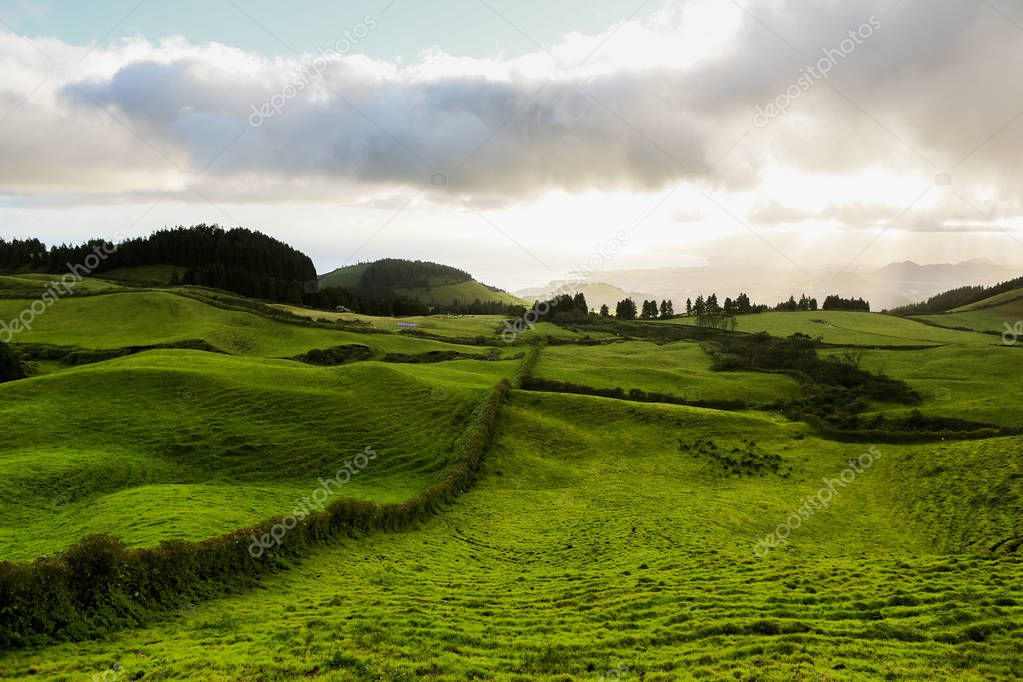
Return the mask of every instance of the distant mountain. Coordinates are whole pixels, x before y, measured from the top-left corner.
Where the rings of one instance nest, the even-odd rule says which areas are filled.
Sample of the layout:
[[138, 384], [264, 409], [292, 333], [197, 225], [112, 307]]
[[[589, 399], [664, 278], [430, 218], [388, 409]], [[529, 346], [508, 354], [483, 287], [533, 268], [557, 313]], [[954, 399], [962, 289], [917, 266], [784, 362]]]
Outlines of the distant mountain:
[[483, 284], [475, 280], [469, 273], [453, 267], [428, 261], [414, 261], [398, 259], [383, 259], [377, 261], [358, 264], [337, 269], [318, 277], [320, 288], [340, 287], [364, 298], [399, 298], [417, 301], [430, 306], [469, 306], [478, 301], [482, 304], [496, 304], [515, 305], [523, 303], [520, 299], [500, 289]]
[[[957, 263], [919, 265], [911, 261], [889, 264], [877, 269], [848, 271], [835, 276], [836, 268], [812, 271], [804, 275], [793, 269], [768, 271], [761, 269], [716, 265], [604, 271], [596, 274], [585, 284], [576, 288], [585, 292], [587, 286], [600, 284], [611, 299], [631, 291], [634, 298], [672, 299], [678, 311], [686, 299], [714, 292], [723, 297], [745, 292], [756, 302], [772, 305], [794, 295], [797, 299], [802, 294], [823, 300], [825, 296], [833, 294], [845, 297], [861, 297], [871, 302], [872, 310], [882, 310], [917, 302], [944, 291], [966, 285], [991, 285], [1020, 276], [1022, 269], [1003, 266], [986, 259], [975, 259]], [[526, 299], [532, 291], [555, 289], [559, 282], [552, 282], [545, 286], [517, 292]]]
[[543, 287], [536, 287], [516, 291], [515, 295], [530, 302], [538, 300], [548, 300], [557, 294], [570, 294], [583, 293], [590, 308], [597, 311], [603, 304], [614, 310], [617, 302], [630, 297], [636, 300], [643, 300], [653, 298], [653, 294], [646, 294], [639, 292], [629, 292], [619, 287], [601, 282], [586, 282], [579, 284], [566, 281], [554, 281]]

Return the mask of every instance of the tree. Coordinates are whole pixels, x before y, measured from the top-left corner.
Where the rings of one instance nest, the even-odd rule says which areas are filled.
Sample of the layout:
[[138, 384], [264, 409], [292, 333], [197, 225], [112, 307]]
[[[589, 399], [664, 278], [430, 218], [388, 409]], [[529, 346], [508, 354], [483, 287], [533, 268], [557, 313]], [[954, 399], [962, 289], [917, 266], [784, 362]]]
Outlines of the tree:
[[673, 304], [671, 300], [662, 300], [660, 308], [660, 315], [661, 319], [669, 319], [674, 317]]
[[587, 315], [589, 314], [589, 307], [583, 293], [581, 292], [577, 292], [572, 301], [573, 305], [573, 310]]
[[604, 318], [608, 318], [610, 315], [609, 307], [605, 304], [603, 304], [600, 309], [600, 317]]
[[656, 319], [658, 316], [658, 306], [656, 300], [652, 300], [648, 301], [644, 301], [642, 316], [645, 319]]
[[704, 328], [709, 328], [734, 331], [737, 325], [736, 319], [734, 316], [717, 313], [708, 313], [698, 318], [698, 326]]
[[707, 310], [707, 306], [701, 293], [697, 298], [693, 307], [693, 311], [698, 317], [704, 315], [708, 312]]
[[637, 307], [635, 302], [630, 297], [619, 302], [616, 307], [616, 318], [623, 320], [635, 320], [637, 315]]
[[692, 316], [693, 312], [693, 306], [691, 298], [687, 298], [686, 303], [686, 316]]
[[706, 300], [706, 312], [712, 314], [717, 314], [721, 312], [721, 310], [716, 294], [712, 293]]
[[837, 295], [830, 295], [826, 297], [823, 306], [823, 310], [848, 310], [870, 312], [870, 303], [861, 298], [853, 299], [844, 299]]

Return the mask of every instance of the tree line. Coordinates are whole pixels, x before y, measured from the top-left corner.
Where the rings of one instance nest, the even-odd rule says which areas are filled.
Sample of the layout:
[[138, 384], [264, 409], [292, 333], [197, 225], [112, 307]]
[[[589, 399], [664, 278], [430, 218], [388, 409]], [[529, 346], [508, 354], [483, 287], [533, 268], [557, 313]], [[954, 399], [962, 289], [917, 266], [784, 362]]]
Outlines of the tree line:
[[[728, 296], [721, 303], [716, 293], [711, 293], [705, 298], [702, 294], [697, 296], [695, 301], [688, 297], [685, 304], [685, 316], [708, 317], [732, 316], [761, 313], [770, 311], [785, 312], [827, 310], [837, 310], [870, 311], [870, 303], [861, 298], [845, 298], [835, 295], [830, 295], [825, 298], [823, 305], [819, 306], [817, 299], [803, 295], [797, 301], [793, 295], [786, 301], [780, 302], [772, 308], [766, 305], [753, 303], [746, 293], [740, 293], [734, 300]], [[615, 317], [625, 320], [646, 319], [669, 319], [675, 316], [672, 300], [662, 300], [659, 306], [656, 300], [644, 300], [641, 308], [629, 297], [616, 304]], [[611, 312], [606, 305], [601, 307], [600, 316], [609, 317]]]
[[[315, 268], [310, 258], [287, 244], [261, 233], [243, 228], [225, 230], [217, 225], [200, 224], [190, 227], [181, 227], [159, 230], [148, 236], [124, 240], [92, 270], [93, 275], [119, 268], [160, 265], [171, 265], [187, 268], [180, 278], [175, 274], [169, 284], [193, 284], [219, 288], [246, 296], [282, 302], [301, 303], [305, 283], [316, 279]], [[47, 247], [38, 239], [0, 241], [0, 269], [10, 272], [40, 272], [59, 273], [83, 264], [97, 246], [107, 244], [103, 240], [93, 239], [79, 245], [64, 244]]]

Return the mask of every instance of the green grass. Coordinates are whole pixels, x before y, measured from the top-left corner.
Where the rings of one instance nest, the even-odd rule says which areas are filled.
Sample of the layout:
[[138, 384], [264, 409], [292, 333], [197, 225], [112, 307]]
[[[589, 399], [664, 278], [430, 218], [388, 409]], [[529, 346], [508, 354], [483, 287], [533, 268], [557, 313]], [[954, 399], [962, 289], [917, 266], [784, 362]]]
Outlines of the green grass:
[[[477, 300], [484, 302], [495, 301], [513, 304], [526, 304], [523, 300], [507, 292], [494, 290], [474, 280], [454, 283], [435, 278], [430, 281], [435, 283], [429, 287], [405, 288], [395, 288], [394, 292], [399, 295], [419, 300], [429, 305], [451, 305], [457, 301], [467, 306]], [[364, 273], [371, 263], [363, 263], [341, 268], [325, 275], [319, 276], [320, 285], [324, 287], [339, 287], [355, 290], [361, 286]]]
[[342, 267], [319, 277], [320, 285], [324, 287], [339, 287], [349, 289], [356, 288], [361, 285], [361, 281], [365, 270], [369, 267], [370, 263], [360, 263], [354, 265]]
[[[53, 282], [61, 283], [63, 278], [67, 273], [53, 275], [49, 274], [30, 273], [15, 275], [0, 275], [0, 298], [11, 299], [26, 299], [24, 303], [30, 303], [41, 296], [50, 289]], [[92, 294], [122, 290], [123, 284], [90, 278], [86, 278], [72, 284], [69, 288], [73, 291], [73, 295]], [[60, 296], [67, 295], [62, 288], [57, 288]], [[3, 321], [10, 321], [10, 317], [6, 317]]]
[[962, 327], [982, 331], [1003, 333], [1007, 331], [1006, 324], [1013, 330], [1023, 319], [1023, 290], [1014, 290], [984, 300], [975, 304], [963, 307], [946, 314], [918, 316], [918, 319], [925, 320], [946, 327]]
[[380, 453], [379, 460], [345, 487], [345, 495], [388, 502], [405, 500], [441, 477], [468, 412], [484, 390], [513, 373], [517, 363], [458, 361], [452, 369], [367, 362], [336, 368], [316, 368], [293, 362], [233, 357], [193, 351], [155, 351], [19, 382], [0, 385], [0, 416], [7, 436], [0, 445], [0, 470], [6, 472], [0, 484], [0, 556], [17, 561], [60, 550], [84, 534], [100, 532], [121, 536], [130, 546], [151, 545], [168, 538], [202, 539], [288, 512], [317, 486], [318, 477], [332, 477], [345, 461], [369, 446]]
[[[456, 350], [467, 353], [479, 353], [479, 348], [419, 339], [399, 334], [366, 334], [289, 324], [253, 313], [227, 310], [169, 291], [143, 291], [60, 300], [35, 320], [31, 330], [16, 335], [14, 343], [37, 343], [93, 349], [111, 349], [167, 343], [195, 339], [204, 340], [219, 349], [232, 354], [265, 357], [291, 357], [315, 348], [321, 349], [348, 344], [364, 344], [381, 353], [399, 353], [414, 354], [440, 350]], [[12, 320], [31, 302], [23, 300], [0, 300], [0, 320]], [[502, 349], [507, 354], [514, 349]]]
[[649, 392], [665, 393], [696, 400], [721, 400], [738, 399], [753, 403], [762, 403], [795, 397], [798, 392], [798, 384], [788, 376], [750, 372], [716, 372], [711, 370], [711, 359], [696, 342], [682, 342], [660, 345], [643, 342], [626, 342], [600, 346], [581, 347], [567, 346], [553, 346], [544, 351], [534, 373], [539, 378], [575, 383], [600, 388], [640, 389]]
[[[377, 535], [323, 550], [286, 573], [261, 579], [261, 588], [175, 613], [165, 622], [95, 641], [8, 653], [0, 663], [9, 678], [78, 679], [119, 665], [127, 678], [389, 680], [421, 679], [586, 680], [623, 665], [633, 680], [707, 679], [812, 680], [934, 679], [961, 680], [1013, 679], [1022, 675], [1019, 622], [1023, 614], [1023, 569], [1013, 559], [945, 556], [930, 538], [932, 530], [950, 525], [961, 532], [947, 544], [959, 550], [976, 535], [969, 519], [1002, 524], [987, 498], [966, 501], [960, 519], [937, 519], [943, 500], [927, 498], [933, 489], [956, 484], [954, 471], [928, 473], [904, 463], [928, 457], [929, 447], [886, 446], [879, 461], [792, 535], [790, 543], [761, 560], [751, 554], [753, 539], [779, 522], [864, 448], [799, 437], [804, 428], [760, 418], [673, 406], [635, 405], [595, 398], [519, 393], [504, 412], [501, 433], [482, 482], [452, 509], [415, 532]], [[730, 478], [677, 450], [677, 438], [713, 438], [725, 445], [749, 437], [795, 466], [792, 478]], [[968, 448], [975, 463], [1006, 462], [1006, 447], [973, 452], [974, 444], [949, 444], [941, 462], [951, 464]], [[1006, 483], [1017, 496], [1021, 481], [990, 465], [962, 485]]]
[[[797, 527], [786, 543], [760, 558], [755, 546], [870, 446], [821, 439], [808, 425], [768, 412], [733, 412], [514, 390], [477, 486], [416, 530], [346, 539], [320, 548], [285, 572], [259, 577], [257, 587], [170, 613], [160, 621], [91, 641], [0, 653], [0, 679], [84, 680], [119, 665], [118, 679], [292, 680], [595, 680], [611, 669], [628, 670], [624, 680], [1006, 680], [1023, 678], [1023, 460], [1023, 437], [900, 445], [876, 444], [877, 461]], [[287, 324], [255, 313], [232, 312], [165, 290], [63, 300], [40, 318], [25, 340], [97, 349], [199, 338], [238, 355], [158, 350], [0, 385], [0, 556], [21, 561], [60, 550], [87, 532], [109, 532], [141, 547], [174, 537], [201, 539], [288, 512], [346, 459], [370, 446], [380, 457], [345, 487], [345, 495], [380, 501], [405, 500], [441, 477], [476, 399], [519, 366], [517, 360], [398, 364], [372, 361], [324, 369], [272, 358], [352, 342], [390, 353], [477, 347]], [[1023, 352], [987, 335], [943, 329], [892, 316], [814, 312], [739, 317], [741, 330], [822, 335], [828, 343], [933, 348], [863, 351], [862, 366], [906, 381], [921, 393], [923, 413], [1023, 426], [1023, 391], [1017, 379]], [[796, 383], [780, 375], [712, 372], [709, 358], [696, 342], [657, 344], [635, 341], [602, 346], [554, 345], [543, 348], [534, 376], [589, 385], [758, 402], [795, 395]], [[750, 449], [781, 461], [777, 472], [742, 476], [679, 445], [712, 440], [723, 455]], [[422, 329], [454, 338], [476, 335], [501, 318], [413, 318]], [[362, 318], [375, 327], [394, 325], [393, 318]], [[8, 316], [20, 302], [7, 300], [0, 307]]]
[[281, 304], [273, 306], [299, 316], [332, 321], [362, 322], [376, 329], [399, 331], [405, 329], [398, 324], [415, 324], [417, 329], [441, 336], [457, 338], [471, 338], [482, 336], [493, 339], [497, 336], [494, 330], [503, 329], [503, 322], [507, 317], [496, 315], [477, 315], [455, 316], [444, 315], [393, 317], [384, 317], [347, 313], [329, 312]]
[[[983, 335], [949, 329], [943, 329], [925, 325], [910, 319], [872, 313], [844, 311], [815, 311], [811, 312], [773, 312], [737, 316], [737, 332], [756, 332], [765, 331], [774, 336], [786, 337], [797, 332], [822, 337], [825, 343], [870, 346], [908, 346], [936, 344], [992, 344], [994, 340]], [[679, 324], [695, 324], [695, 318], [682, 317], [664, 323]]]
[[594, 339], [610, 338], [611, 334], [604, 332], [578, 332], [544, 321], [534, 323], [534, 329], [517, 334], [510, 332], [501, 337], [508, 328], [503, 324], [507, 321], [513, 326], [516, 318], [498, 315], [471, 315], [455, 316], [446, 314], [426, 316], [383, 317], [349, 313], [328, 312], [276, 303], [275, 307], [299, 316], [317, 320], [354, 322], [358, 321], [380, 330], [400, 331], [405, 329], [398, 324], [415, 324], [417, 329], [431, 334], [458, 339], [475, 338], [481, 336], [491, 340], [501, 340], [507, 343], [519, 343], [535, 337], [550, 337], [560, 339], [580, 339], [587, 336]]
[[526, 304], [523, 300], [507, 292], [493, 290], [476, 281], [468, 281], [452, 284], [443, 284], [426, 288], [399, 288], [394, 291], [400, 295], [419, 300], [430, 305], [449, 305], [457, 301], [464, 305], [472, 304], [477, 299], [483, 302], [496, 301], [511, 304]]
[[1023, 387], [1017, 379], [1019, 368], [1023, 363], [1023, 348], [996, 345], [963, 347], [950, 346], [910, 351], [872, 350], [863, 352], [862, 368], [875, 372], [881, 372], [905, 381], [921, 395], [923, 402], [919, 408], [899, 408], [888, 410], [888, 414], [895, 416], [907, 413], [912, 409], [919, 409], [926, 414], [1011, 426], [1023, 426]]
[[956, 308], [951, 312], [960, 312], [990, 307], [1016, 301], [1023, 296], [1023, 289], [1016, 289], [1000, 293], [977, 302]]

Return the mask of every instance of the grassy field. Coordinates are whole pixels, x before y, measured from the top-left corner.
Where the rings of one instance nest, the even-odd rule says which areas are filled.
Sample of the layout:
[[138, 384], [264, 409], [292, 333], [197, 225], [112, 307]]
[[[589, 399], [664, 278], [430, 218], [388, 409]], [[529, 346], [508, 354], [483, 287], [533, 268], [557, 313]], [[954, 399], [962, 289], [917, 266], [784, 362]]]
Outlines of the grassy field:
[[[16, 679], [397, 680], [876, 680], [1010, 680], [1023, 678], [1023, 437], [894, 445], [829, 441], [806, 424], [766, 411], [733, 412], [516, 389], [504, 409], [480, 482], [416, 530], [338, 540], [251, 588], [169, 613], [154, 622], [97, 639], [0, 653], [0, 679]], [[504, 361], [460, 360], [419, 365], [365, 361], [328, 369], [276, 358], [347, 343], [365, 344], [379, 353], [456, 349], [478, 354], [488, 347], [290, 324], [252, 312], [225, 310], [167, 289], [62, 299], [17, 341], [101, 349], [199, 338], [235, 355], [181, 350], [152, 351], [0, 385], [0, 420], [8, 437], [0, 445], [0, 556], [22, 562], [60, 550], [88, 532], [107, 532], [142, 547], [170, 538], [202, 539], [288, 512], [346, 460], [369, 446], [380, 456], [344, 488], [344, 496], [387, 502], [407, 499], [442, 478], [475, 402], [498, 381], [515, 373], [523, 346], [500, 347]], [[1023, 424], [1022, 390], [1015, 379], [1023, 352], [987, 335], [943, 329], [892, 316], [815, 312], [740, 317], [741, 330], [822, 335], [830, 343], [862, 345], [861, 367], [906, 381], [921, 394], [923, 413], [1015, 426]], [[764, 402], [797, 396], [799, 385], [783, 374], [711, 371], [710, 358], [697, 342], [604, 344], [543, 347], [533, 373], [537, 378], [712, 399]], [[495, 337], [497, 317], [407, 318], [426, 331], [454, 338]], [[791, 533], [768, 552], [758, 542], [789, 523]], [[821, 496], [829, 481], [833, 491], [822, 507], [807, 507], [807, 496]], [[15, 315], [22, 301], [0, 299], [0, 317]], [[396, 319], [358, 317], [368, 325], [387, 331]]]
[[[61, 282], [63, 275], [33, 274], [0, 275], [0, 298], [9, 299], [25, 299], [29, 303], [33, 300], [40, 297], [50, 288], [53, 282]], [[75, 282], [69, 287], [75, 294], [92, 294], [119, 291], [125, 288], [120, 283], [91, 278], [86, 278]], [[62, 295], [67, 295], [63, 289], [58, 289]], [[3, 321], [9, 321], [9, 317]]]
[[549, 337], [561, 339], [579, 339], [585, 336], [596, 339], [609, 338], [610, 334], [602, 332], [580, 333], [548, 322], [540, 321], [533, 324], [533, 329], [514, 334], [509, 331], [502, 339], [502, 334], [508, 330], [504, 323], [508, 321], [513, 324], [511, 318], [498, 315], [470, 315], [456, 316], [443, 314], [427, 316], [381, 317], [348, 313], [327, 312], [276, 303], [275, 307], [298, 316], [321, 320], [363, 323], [376, 329], [397, 331], [409, 329], [398, 325], [414, 325], [416, 329], [436, 335], [457, 339], [475, 338], [481, 336], [491, 340], [500, 340], [511, 343], [538, 337]]
[[[459, 282], [434, 278], [430, 278], [432, 285], [428, 287], [406, 288], [395, 288], [394, 292], [398, 295], [419, 300], [430, 305], [452, 305], [456, 300], [465, 306], [477, 300], [484, 302], [495, 301], [513, 304], [525, 304], [527, 303], [506, 291], [496, 291], [474, 280]], [[362, 263], [338, 269], [319, 278], [322, 287], [341, 287], [351, 290], [358, 289], [362, 284], [362, 279], [370, 264]]]
[[87, 533], [103, 532], [121, 536], [129, 545], [150, 545], [172, 537], [198, 539], [227, 532], [288, 511], [324, 477], [330, 478], [346, 460], [370, 446], [381, 454], [372, 467], [346, 485], [345, 495], [382, 501], [403, 501], [437, 480], [448, 465], [453, 443], [469, 410], [485, 389], [513, 372], [517, 363], [460, 361], [450, 370], [368, 362], [334, 368], [312, 367], [293, 362], [234, 357], [191, 351], [154, 351], [21, 382], [0, 385], [0, 414], [7, 437], [0, 446], [0, 469], [7, 473], [0, 484], [0, 557], [20, 561], [59, 550]]
[[[35, 319], [31, 330], [18, 334], [14, 343], [35, 343], [93, 349], [111, 349], [159, 344], [198, 339], [228, 353], [264, 357], [291, 357], [313, 349], [322, 349], [349, 344], [364, 344], [381, 353], [415, 354], [433, 351], [453, 350], [469, 353], [480, 353], [478, 348], [420, 339], [398, 334], [358, 334], [345, 331], [288, 324], [253, 313], [223, 309], [170, 291], [142, 291], [62, 300]], [[31, 302], [26, 300], [0, 300], [0, 320], [14, 320]], [[511, 348], [502, 348], [502, 352], [511, 353]]]
[[[972, 347], [967, 351], [960, 347], [950, 346], [909, 351], [869, 350], [863, 353], [862, 367], [874, 372], [881, 372], [903, 380], [918, 391], [924, 401], [920, 408], [924, 413], [1010, 426], [1023, 426], [1023, 385], [1015, 378], [1023, 360], [1023, 348], [993, 345]], [[900, 408], [889, 412], [895, 414], [908, 411]]]
[[945, 314], [918, 316], [918, 319], [925, 320], [938, 325], [949, 327], [962, 327], [982, 331], [1005, 333], [1007, 328], [1015, 330], [1023, 318], [1023, 290], [1013, 290], [955, 310]]
[[536, 377], [602, 388], [640, 389], [644, 391], [670, 394], [694, 400], [742, 400], [753, 403], [763, 403], [796, 396], [798, 384], [788, 376], [749, 372], [715, 372], [711, 370], [711, 358], [694, 342], [678, 342], [661, 346], [644, 342], [626, 342], [602, 346], [579, 347], [567, 346], [554, 346], [545, 350], [534, 373]]
[[[907, 346], [949, 344], [992, 344], [998, 341], [983, 335], [925, 325], [910, 319], [871, 313], [840, 311], [814, 311], [810, 312], [773, 312], [737, 316], [737, 332], [767, 332], [772, 335], [784, 337], [798, 332], [822, 338], [825, 343], [870, 346]], [[666, 324], [695, 324], [695, 318], [680, 317], [663, 323]]]
[[[7, 654], [0, 665], [10, 678], [80, 679], [118, 666], [127, 679], [280, 680], [302, 678], [333, 680], [495, 679], [586, 680], [614, 671], [628, 679], [935, 679], [962, 680], [1012, 679], [1022, 676], [1020, 620], [1023, 614], [1020, 563], [1006, 558], [945, 555], [930, 537], [935, 529], [953, 527], [960, 533], [945, 542], [960, 551], [985, 533], [976, 523], [1004, 524], [988, 498], [973, 498], [957, 518], [942, 518], [943, 503], [929, 494], [956, 484], [954, 471], [903, 466], [930, 455], [928, 447], [886, 446], [876, 464], [798, 529], [784, 547], [760, 559], [752, 553], [754, 539], [786, 518], [826, 477], [838, 475], [864, 447], [795, 439], [803, 427], [779, 426], [769, 420], [684, 407], [633, 405], [597, 398], [519, 393], [505, 412], [484, 481], [453, 509], [415, 532], [375, 536], [324, 551], [288, 572], [262, 581], [261, 589], [178, 612], [162, 623], [91, 642]], [[677, 439], [711, 438], [726, 444], [748, 437], [793, 465], [792, 477], [733, 478], [678, 450]], [[1006, 460], [1005, 447], [976, 451], [976, 444], [946, 445], [940, 462]], [[1019, 463], [1012, 468], [978, 468], [969, 484], [1001, 485], [1020, 495]]]

